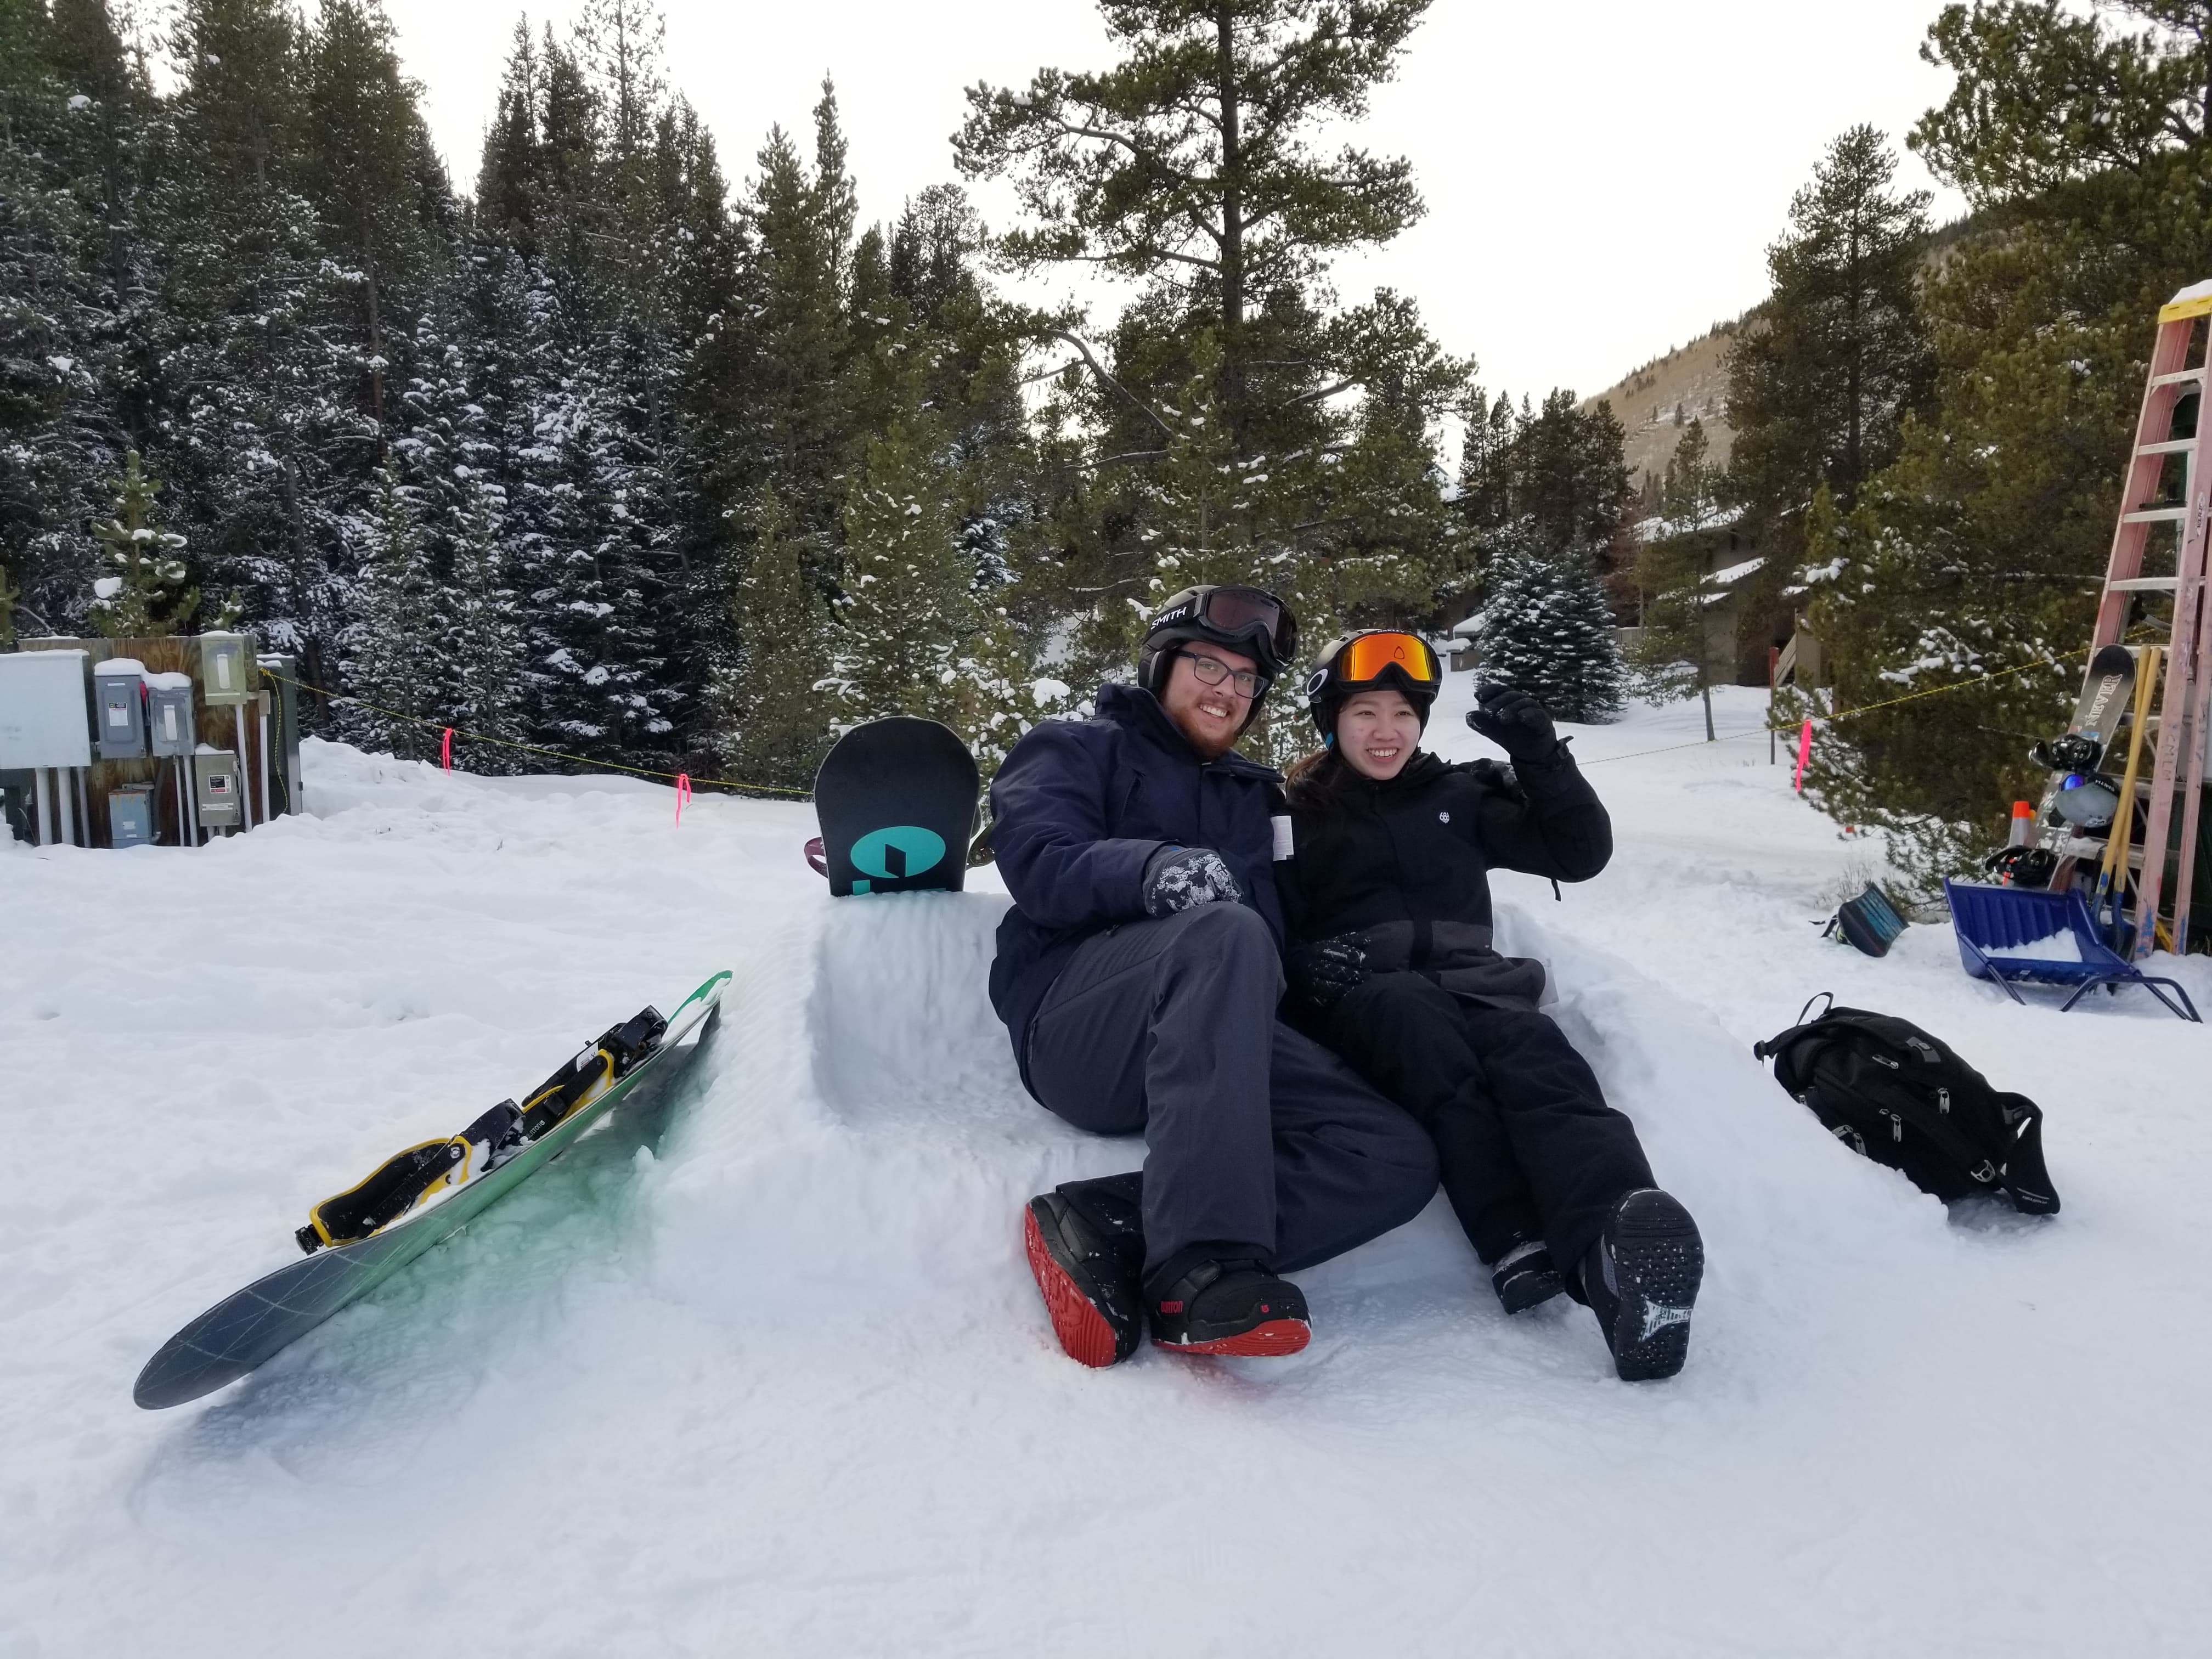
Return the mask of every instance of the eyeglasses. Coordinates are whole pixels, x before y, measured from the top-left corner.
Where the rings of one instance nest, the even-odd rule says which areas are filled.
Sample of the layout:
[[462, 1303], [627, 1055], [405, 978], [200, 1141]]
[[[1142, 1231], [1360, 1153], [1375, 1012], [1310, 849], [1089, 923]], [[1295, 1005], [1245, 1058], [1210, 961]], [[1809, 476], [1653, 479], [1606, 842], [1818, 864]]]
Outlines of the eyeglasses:
[[1249, 670], [1233, 670], [1217, 659], [1185, 650], [1177, 653], [1190, 663], [1196, 678], [1207, 685], [1220, 685], [1225, 681], [1231, 683], [1238, 695], [1249, 701], [1257, 699], [1272, 683], [1267, 677]]

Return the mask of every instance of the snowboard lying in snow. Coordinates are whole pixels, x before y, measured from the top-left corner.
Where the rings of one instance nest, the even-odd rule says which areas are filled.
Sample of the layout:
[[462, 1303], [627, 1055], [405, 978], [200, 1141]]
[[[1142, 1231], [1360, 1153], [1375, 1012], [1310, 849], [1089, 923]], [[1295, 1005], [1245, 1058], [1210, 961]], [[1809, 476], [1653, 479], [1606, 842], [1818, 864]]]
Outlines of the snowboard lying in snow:
[[974, 758], [957, 734], [937, 721], [893, 715], [864, 723], [844, 733], [823, 761], [815, 783], [814, 796], [822, 836], [807, 848], [809, 863], [829, 879], [834, 896], [918, 890], [960, 890], [963, 885], [969, 844], [978, 812], [979, 773]]
[[[317, 1206], [299, 1241], [313, 1254], [228, 1297], [184, 1327], [147, 1362], [133, 1389], [137, 1405], [155, 1410], [197, 1399], [244, 1376], [461, 1228], [571, 1145], [681, 1048], [695, 1051], [732, 975], [726, 969], [697, 988], [660, 1024], [646, 1022], [650, 1035], [618, 1064], [607, 1042], [640, 1021], [617, 1029], [568, 1064], [521, 1109], [504, 1103], [527, 1136], [532, 1110], [551, 1117], [533, 1136], [485, 1148], [483, 1172], [468, 1179], [470, 1132], [402, 1153], [356, 1188]], [[379, 1224], [374, 1185], [432, 1169], [438, 1166], [417, 1199], [403, 1188], [390, 1201], [404, 1206], [400, 1214]], [[370, 1231], [349, 1237], [340, 1216]]]

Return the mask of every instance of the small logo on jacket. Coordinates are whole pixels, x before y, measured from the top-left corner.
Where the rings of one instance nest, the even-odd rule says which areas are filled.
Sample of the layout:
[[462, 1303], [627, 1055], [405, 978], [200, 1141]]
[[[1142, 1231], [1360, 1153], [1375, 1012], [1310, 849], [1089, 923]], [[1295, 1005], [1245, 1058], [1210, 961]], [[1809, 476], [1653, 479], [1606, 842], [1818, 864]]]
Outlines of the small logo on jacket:
[[1450, 823], [1450, 816], [1448, 811], [1440, 811], [1437, 816], [1440, 823]]

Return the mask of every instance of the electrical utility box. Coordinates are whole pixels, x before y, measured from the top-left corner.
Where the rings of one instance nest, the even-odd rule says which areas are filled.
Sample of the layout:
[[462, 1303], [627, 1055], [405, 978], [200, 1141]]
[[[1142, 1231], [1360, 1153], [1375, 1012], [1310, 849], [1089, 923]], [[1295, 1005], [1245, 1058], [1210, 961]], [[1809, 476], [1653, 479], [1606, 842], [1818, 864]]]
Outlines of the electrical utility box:
[[199, 679], [203, 701], [211, 707], [243, 705], [254, 700], [252, 668], [252, 656], [245, 635], [228, 633], [209, 633], [200, 636]]
[[193, 754], [195, 798], [199, 823], [204, 829], [235, 829], [240, 826], [243, 783], [235, 754], [207, 749]]
[[92, 763], [90, 708], [91, 675], [89, 654], [82, 650], [52, 650], [0, 654], [0, 769], [87, 767]]
[[144, 702], [144, 671], [143, 664], [133, 659], [118, 658], [95, 665], [94, 672], [96, 739], [100, 758], [103, 761], [143, 758], [148, 752]]
[[109, 794], [110, 846], [116, 849], [154, 844], [155, 839], [154, 797], [151, 786], [139, 785], [118, 787]]
[[158, 759], [190, 756], [197, 747], [192, 679], [179, 672], [147, 676], [147, 724], [150, 754]]
[[297, 658], [288, 654], [269, 654], [258, 658], [271, 696], [270, 758], [272, 772], [271, 805], [276, 814], [295, 814], [303, 811], [301, 780], [301, 698]]

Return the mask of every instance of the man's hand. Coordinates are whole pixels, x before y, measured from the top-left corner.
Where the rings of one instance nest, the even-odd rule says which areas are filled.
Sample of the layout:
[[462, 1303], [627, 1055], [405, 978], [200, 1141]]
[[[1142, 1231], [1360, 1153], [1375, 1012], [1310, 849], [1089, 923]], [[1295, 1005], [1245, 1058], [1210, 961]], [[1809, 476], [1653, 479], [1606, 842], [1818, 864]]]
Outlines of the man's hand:
[[1531, 695], [1498, 682], [1477, 688], [1478, 706], [1466, 715], [1469, 726], [1502, 747], [1512, 761], [1549, 759], [1559, 748], [1559, 740], [1552, 717]]
[[1243, 896], [1231, 871], [1217, 853], [1209, 848], [1170, 847], [1156, 853], [1147, 863], [1141, 886], [1142, 902], [1147, 914], [1158, 919], [1206, 903], [1238, 901]]
[[1366, 957], [1362, 933], [1351, 932], [1303, 945], [1291, 950], [1285, 957], [1285, 973], [1294, 996], [1321, 1012], [1328, 1011], [1366, 978]]

